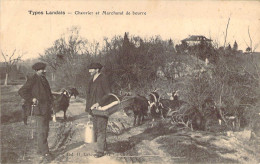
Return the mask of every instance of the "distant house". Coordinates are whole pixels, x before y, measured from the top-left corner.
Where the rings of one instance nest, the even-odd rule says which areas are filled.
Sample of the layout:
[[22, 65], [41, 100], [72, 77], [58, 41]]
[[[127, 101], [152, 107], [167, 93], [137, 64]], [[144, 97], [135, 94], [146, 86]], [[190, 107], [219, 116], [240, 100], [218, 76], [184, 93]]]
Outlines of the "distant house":
[[189, 46], [199, 45], [197, 44], [201, 43], [201, 41], [206, 41], [204, 42], [211, 43], [212, 41], [212, 40], [205, 37], [206, 36], [198, 35], [191, 35], [193, 36], [189, 36], [188, 38], [182, 40], [182, 42], [186, 42], [188, 45]]

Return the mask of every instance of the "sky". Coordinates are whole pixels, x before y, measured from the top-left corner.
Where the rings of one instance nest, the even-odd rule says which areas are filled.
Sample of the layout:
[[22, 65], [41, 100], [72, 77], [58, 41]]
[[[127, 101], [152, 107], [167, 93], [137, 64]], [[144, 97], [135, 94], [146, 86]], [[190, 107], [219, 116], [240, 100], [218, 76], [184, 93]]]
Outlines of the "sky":
[[[126, 31], [131, 35], [145, 37], [149, 37], [159, 35], [164, 39], [172, 39], [177, 44], [181, 40], [191, 35], [203, 35], [217, 43], [222, 47], [224, 43], [224, 36], [228, 20], [230, 18], [229, 26], [227, 36], [227, 42], [233, 46], [235, 40], [238, 44], [238, 48], [244, 51], [249, 43], [248, 29], [249, 27], [253, 45], [254, 46], [260, 43], [260, 1], [164, 1], [160, 0], [146, 1], [105, 1], [101, 0], [97, 1], [63, 1], [59, 0], [51, 1], [47, 0], [31, 1], [1, 0], [1, 8], [0, 12], [1, 18], [0, 48], [3, 53], [9, 55], [16, 49], [16, 54], [24, 54], [23, 59], [38, 58], [39, 54], [43, 54], [44, 50], [52, 46], [55, 40], [60, 38], [67, 30], [73, 26], [80, 26], [80, 35], [90, 41], [96, 40], [100, 41], [105, 37], [111, 38], [115, 35], [119, 35], [123, 36]], [[124, 11], [124, 15], [102, 15], [102, 11], [117, 12]], [[65, 15], [47, 15], [46, 12], [56, 11], [65, 12]], [[75, 11], [86, 12], [93, 12], [93, 15], [76, 15]], [[137, 12], [145, 12], [147, 15], [133, 15], [132, 11]], [[33, 15], [29, 13], [30, 9], [33, 12], [41, 12], [44, 14]], [[260, 52], [260, 44], [256, 50]], [[125, 15], [128, 10], [131, 15]], [[94, 14], [99, 11], [99, 15]], [[3, 61], [2, 55], [0, 60]]]

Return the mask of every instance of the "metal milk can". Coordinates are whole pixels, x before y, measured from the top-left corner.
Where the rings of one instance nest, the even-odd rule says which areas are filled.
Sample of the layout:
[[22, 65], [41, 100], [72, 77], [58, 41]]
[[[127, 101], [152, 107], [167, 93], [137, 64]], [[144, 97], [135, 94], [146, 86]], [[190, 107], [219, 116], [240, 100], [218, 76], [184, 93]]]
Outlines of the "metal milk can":
[[85, 138], [84, 139], [85, 143], [93, 143], [94, 141], [94, 136], [93, 123], [90, 121], [88, 121], [86, 125], [85, 123]]

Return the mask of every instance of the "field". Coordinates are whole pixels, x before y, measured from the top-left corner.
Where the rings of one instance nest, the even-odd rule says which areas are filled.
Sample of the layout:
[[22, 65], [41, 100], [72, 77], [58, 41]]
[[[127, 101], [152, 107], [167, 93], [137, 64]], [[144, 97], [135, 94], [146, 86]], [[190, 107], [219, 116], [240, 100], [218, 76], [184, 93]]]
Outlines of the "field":
[[[150, 119], [147, 117], [145, 123], [140, 126], [132, 127], [133, 117], [128, 117], [121, 111], [114, 114], [109, 118], [107, 138], [108, 146], [107, 155], [99, 159], [93, 158], [95, 143], [86, 144], [84, 141], [84, 126], [89, 121], [84, 111], [85, 105], [85, 100], [80, 98], [76, 99], [72, 98], [68, 113], [68, 121], [63, 121], [63, 113], [58, 113], [58, 123], [51, 122], [49, 136], [48, 140], [50, 149], [54, 156], [53, 163], [103, 163], [104, 161], [108, 163], [260, 163], [260, 147], [259, 142], [250, 140], [250, 130], [246, 129], [236, 132], [224, 132], [220, 133], [214, 132], [192, 131], [178, 127], [172, 125], [168, 119], [157, 121], [153, 127]], [[36, 149], [35, 122], [33, 118], [29, 118], [29, 125], [25, 126], [21, 120], [21, 107], [22, 101], [17, 92], [20, 86], [1, 86], [1, 163], [40, 163], [39, 158], [36, 154]]]

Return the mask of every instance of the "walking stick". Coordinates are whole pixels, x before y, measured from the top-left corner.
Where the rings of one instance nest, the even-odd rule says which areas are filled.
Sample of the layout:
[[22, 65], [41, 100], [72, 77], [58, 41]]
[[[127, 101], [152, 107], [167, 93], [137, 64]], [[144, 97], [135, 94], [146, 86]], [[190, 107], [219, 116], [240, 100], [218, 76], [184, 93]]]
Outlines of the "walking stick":
[[[32, 119], [34, 108], [36, 105], [34, 104], [32, 105], [31, 106], [31, 110], [30, 117], [31, 115], [30, 120], [30, 125], [32, 129], [31, 132], [31, 139], [33, 139], [34, 135], [33, 134], [33, 130]], [[27, 147], [27, 145], [29, 141], [30, 135], [29, 137], [30, 133], [29, 131], [28, 135], [29, 134], [27, 138], [27, 139], [24, 149], [23, 158], [21, 159], [25, 160], [26, 151]]]
[[[30, 120], [31, 118], [30, 123], [32, 127], [31, 134], [31, 138], [32, 140], [34, 136], [33, 131], [34, 133], [34, 126], [32, 124], [32, 119], [35, 108], [36, 107], [38, 106], [38, 101], [36, 101], [33, 105], [32, 103], [31, 116]], [[35, 120], [34, 119], [34, 121], [35, 121]]]
[[32, 124], [32, 118], [34, 110], [34, 107], [37, 105], [33, 104], [32, 106], [31, 113], [31, 118], [30, 119], [31, 129], [32, 127], [31, 132], [31, 139], [35, 138], [34, 137], [34, 133], [33, 135], [34, 131], [34, 128]]

